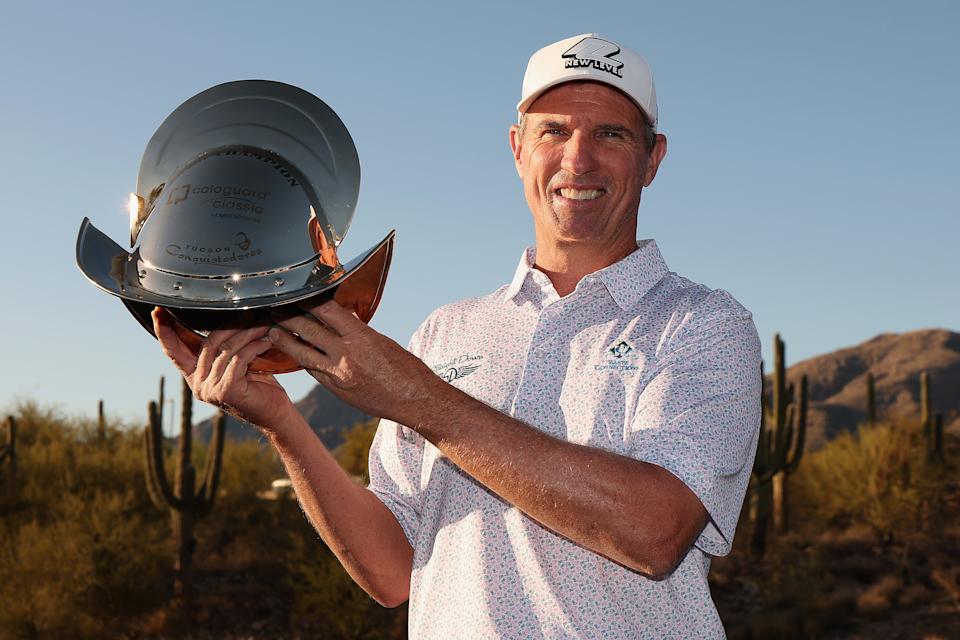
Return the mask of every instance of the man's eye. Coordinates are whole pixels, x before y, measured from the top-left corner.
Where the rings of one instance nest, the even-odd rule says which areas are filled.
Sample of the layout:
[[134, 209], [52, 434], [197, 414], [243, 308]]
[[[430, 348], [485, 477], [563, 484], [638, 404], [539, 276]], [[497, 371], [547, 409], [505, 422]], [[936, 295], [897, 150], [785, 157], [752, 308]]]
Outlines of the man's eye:
[[561, 129], [555, 128], [550, 128], [552, 129], [548, 129], [544, 130], [544, 135], [562, 135], [563, 131]]
[[623, 137], [622, 133], [617, 131], [603, 131], [599, 134], [602, 137], [618, 139], [624, 138]]

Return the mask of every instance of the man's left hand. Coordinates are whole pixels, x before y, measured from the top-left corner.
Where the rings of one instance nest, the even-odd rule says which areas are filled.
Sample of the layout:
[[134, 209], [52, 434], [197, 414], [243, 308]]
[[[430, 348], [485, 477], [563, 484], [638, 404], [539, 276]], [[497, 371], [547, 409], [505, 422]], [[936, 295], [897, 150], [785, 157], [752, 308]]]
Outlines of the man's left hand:
[[441, 381], [425, 364], [394, 341], [372, 329], [336, 302], [326, 301], [319, 305], [305, 308], [305, 314], [291, 318], [278, 316], [275, 320], [284, 330], [273, 328], [268, 335], [278, 348], [295, 359], [319, 382], [344, 401], [370, 415], [389, 419], [414, 428], [433, 387]]

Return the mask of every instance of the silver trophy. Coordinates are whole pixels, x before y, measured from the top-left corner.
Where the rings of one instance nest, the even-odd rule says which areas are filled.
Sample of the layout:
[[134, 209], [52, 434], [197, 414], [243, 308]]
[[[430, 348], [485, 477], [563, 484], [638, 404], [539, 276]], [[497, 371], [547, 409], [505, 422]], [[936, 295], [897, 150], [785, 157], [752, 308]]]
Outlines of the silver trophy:
[[[268, 310], [294, 314], [303, 312], [297, 303], [330, 297], [368, 323], [380, 302], [392, 254], [395, 233], [344, 265], [336, 252], [352, 221], [359, 191], [360, 169], [356, 147], [341, 120], [324, 102], [304, 90], [278, 82], [251, 80], [216, 85], [187, 100], [168, 116], [150, 140], [141, 161], [136, 193], [130, 196], [130, 251], [126, 251], [84, 218], [79, 231], [75, 258], [82, 273], [97, 287], [118, 297], [146, 330], [153, 334], [151, 311], [156, 306], [164, 307], [192, 334], [191, 349], [198, 349], [203, 336], [215, 329], [270, 323]], [[252, 363], [251, 372], [278, 373], [299, 369], [297, 362], [273, 348]]]

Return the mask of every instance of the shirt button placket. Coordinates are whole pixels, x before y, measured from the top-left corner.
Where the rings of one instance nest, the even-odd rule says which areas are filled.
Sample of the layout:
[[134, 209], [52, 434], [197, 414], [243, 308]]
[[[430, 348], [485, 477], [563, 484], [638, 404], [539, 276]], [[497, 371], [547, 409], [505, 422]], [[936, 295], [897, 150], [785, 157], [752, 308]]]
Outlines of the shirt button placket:
[[562, 305], [554, 302], [542, 310], [529, 346], [525, 365], [517, 391], [513, 401], [512, 413], [516, 418], [530, 422], [544, 431], [553, 432], [551, 426], [556, 420], [553, 414], [557, 410], [559, 381], [553, 380], [553, 374], [556, 373], [559, 342], [558, 330], [562, 314]]

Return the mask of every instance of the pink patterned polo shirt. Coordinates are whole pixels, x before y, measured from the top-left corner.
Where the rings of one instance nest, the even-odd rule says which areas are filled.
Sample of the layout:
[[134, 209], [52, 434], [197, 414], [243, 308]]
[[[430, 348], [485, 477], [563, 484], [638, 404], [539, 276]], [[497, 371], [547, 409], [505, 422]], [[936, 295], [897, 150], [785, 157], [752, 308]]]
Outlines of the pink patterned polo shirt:
[[370, 488], [396, 516], [414, 550], [409, 609], [409, 632], [412, 639], [499, 638], [548, 639], [724, 638], [724, 631], [708, 589], [709, 557], [728, 554], [751, 471], [760, 421], [760, 345], [751, 314], [723, 289], [714, 290], [669, 272], [654, 240], [642, 240], [635, 252], [613, 265], [585, 277], [571, 294], [560, 299], [548, 278], [534, 267], [534, 249], [526, 250], [512, 282], [489, 295], [444, 306], [430, 315], [412, 338], [409, 349], [447, 381], [498, 410], [560, 439], [612, 451], [663, 467], [681, 479], [700, 499], [712, 519], [672, 575], [657, 582], [615, 563], [544, 528], [463, 472], [416, 432], [390, 421], [381, 421], [370, 454]]

